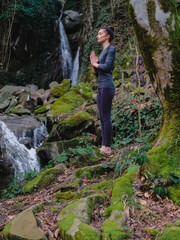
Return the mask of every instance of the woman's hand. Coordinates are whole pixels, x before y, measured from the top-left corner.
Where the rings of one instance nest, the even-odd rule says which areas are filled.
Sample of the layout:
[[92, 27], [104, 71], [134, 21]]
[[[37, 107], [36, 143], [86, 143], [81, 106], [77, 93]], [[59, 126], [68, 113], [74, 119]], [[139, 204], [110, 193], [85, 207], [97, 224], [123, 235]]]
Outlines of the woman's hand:
[[90, 61], [92, 65], [92, 66], [98, 68], [98, 57], [96, 56], [94, 51], [92, 51], [90, 57]]

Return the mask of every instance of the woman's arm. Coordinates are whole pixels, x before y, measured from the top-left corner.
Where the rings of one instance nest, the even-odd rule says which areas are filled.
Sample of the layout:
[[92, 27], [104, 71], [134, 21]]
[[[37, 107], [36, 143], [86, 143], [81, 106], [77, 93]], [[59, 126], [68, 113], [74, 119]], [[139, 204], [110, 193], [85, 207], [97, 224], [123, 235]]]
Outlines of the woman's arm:
[[109, 49], [106, 57], [105, 62], [104, 64], [98, 64], [97, 68], [101, 70], [106, 71], [111, 70], [112, 66], [112, 63], [113, 65], [115, 60], [116, 54], [116, 52], [114, 47], [110, 47], [110, 49]]

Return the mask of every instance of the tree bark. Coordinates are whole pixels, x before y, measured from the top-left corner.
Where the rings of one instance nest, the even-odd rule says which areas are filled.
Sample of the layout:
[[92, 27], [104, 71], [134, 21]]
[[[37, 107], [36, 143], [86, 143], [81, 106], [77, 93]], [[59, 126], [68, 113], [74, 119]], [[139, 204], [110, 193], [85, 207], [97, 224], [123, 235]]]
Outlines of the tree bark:
[[180, 164], [180, 23], [175, 0], [128, 0], [128, 7], [129, 15], [133, 25], [134, 30], [138, 43], [140, 51], [143, 57], [144, 62], [151, 81], [154, 87], [156, 92], [162, 103], [163, 111], [162, 124], [153, 149], [148, 153], [150, 170], [154, 173], [162, 175], [166, 177], [169, 175], [170, 171], [177, 171]]

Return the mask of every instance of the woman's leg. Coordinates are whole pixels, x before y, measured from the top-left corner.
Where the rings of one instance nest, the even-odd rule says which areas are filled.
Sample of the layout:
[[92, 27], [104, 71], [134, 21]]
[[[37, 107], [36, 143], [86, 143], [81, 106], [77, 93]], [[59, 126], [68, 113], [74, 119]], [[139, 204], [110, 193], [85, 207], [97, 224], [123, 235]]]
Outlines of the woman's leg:
[[111, 146], [112, 130], [111, 113], [112, 105], [112, 101], [115, 94], [115, 89], [107, 88], [103, 88], [101, 94], [101, 114], [103, 129], [103, 145], [107, 146], [105, 147], [109, 147]]
[[98, 88], [97, 95], [97, 104], [100, 117], [101, 125], [101, 129], [102, 143], [102, 149], [105, 145], [104, 136], [104, 122], [102, 116], [102, 99], [103, 101], [102, 96], [103, 89], [101, 87], [99, 90]]

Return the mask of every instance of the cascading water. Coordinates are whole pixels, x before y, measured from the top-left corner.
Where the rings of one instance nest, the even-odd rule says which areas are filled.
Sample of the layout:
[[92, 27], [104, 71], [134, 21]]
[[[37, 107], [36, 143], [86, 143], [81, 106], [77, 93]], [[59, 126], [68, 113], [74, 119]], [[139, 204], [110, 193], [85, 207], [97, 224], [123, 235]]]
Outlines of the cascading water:
[[75, 59], [74, 58], [73, 68], [71, 76], [72, 82], [72, 86], [76, 85], [78, 81], [79, 69], [79, 57], [80, 47], [78, 47]]
[[69, 42], [67, 36], [65, 32], [64, 27], [61, 21], [61, 15], [58, 20], [59, 22], [60, 42], [60, 48], [62, 60], [62, 70], [63, 78], [69, 78], [71, 77], [72, 67], [72, 57]]
[[7, 127], [4, 122], [0, 121], [0, 125], [2, 136], [2, 140], [3, 138], [5, 146], [4, 153], [9, 159], [12, 163], [14, 170], [15, 175], [16, 177], [18, 173], [24, 173], [29, 171], [33, 171], [35, 168], [38, 172], [40, 170], [40, 166], [38, 160], [37, 162], [36, 150], [32, 148], [29, 150], [22, 144], [19, 143], [16, 137], [12, 131], [8, 128]]

